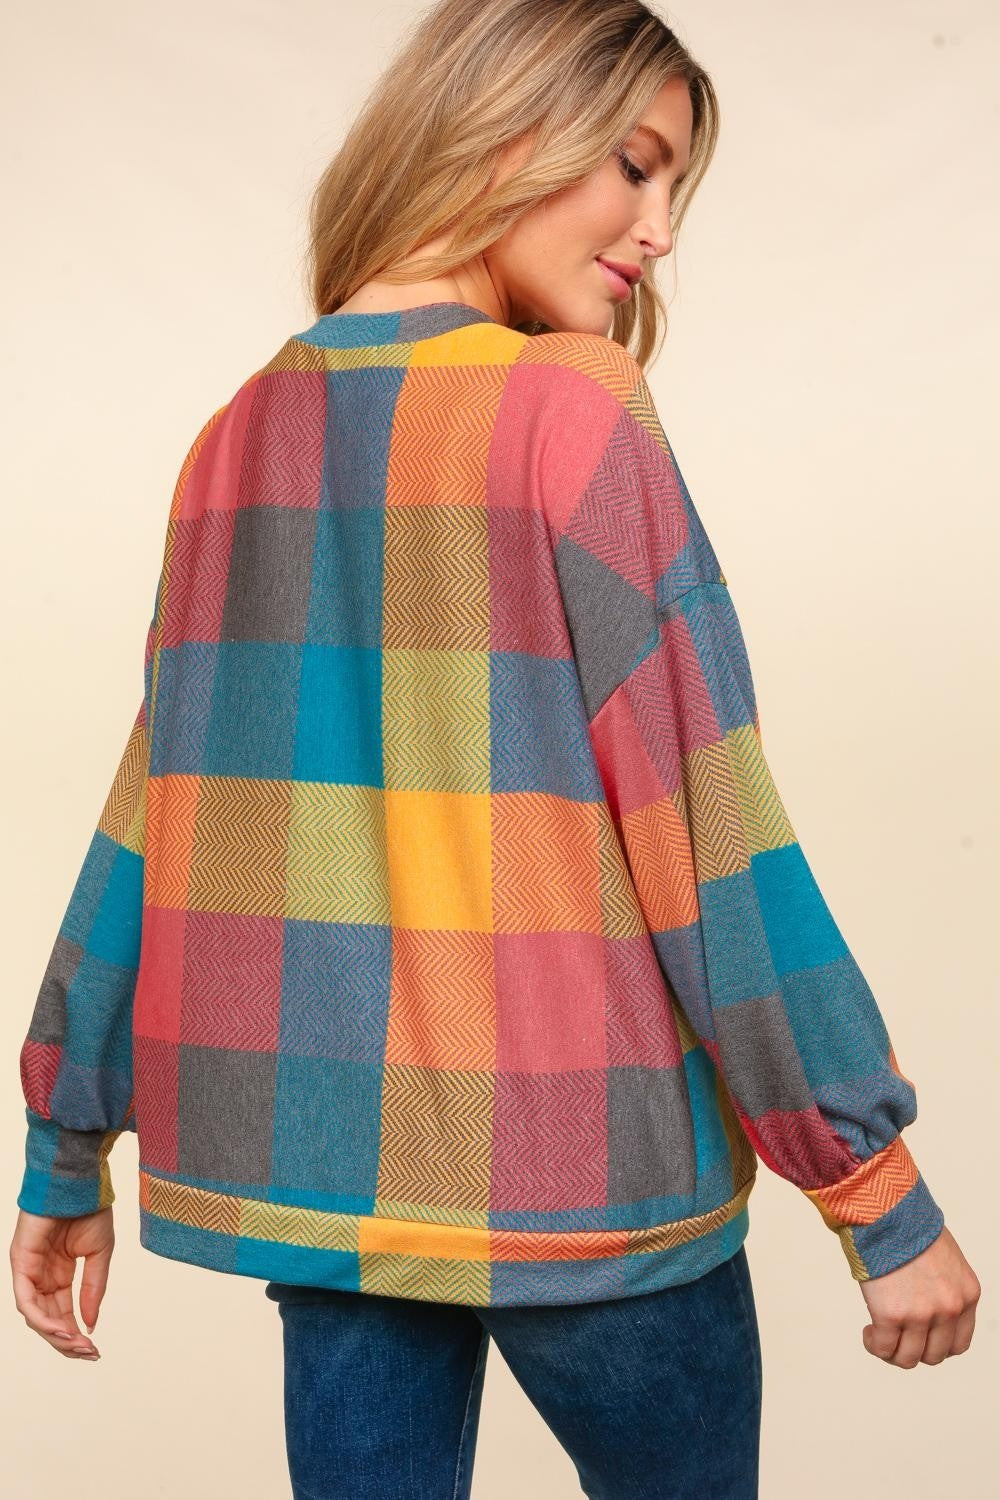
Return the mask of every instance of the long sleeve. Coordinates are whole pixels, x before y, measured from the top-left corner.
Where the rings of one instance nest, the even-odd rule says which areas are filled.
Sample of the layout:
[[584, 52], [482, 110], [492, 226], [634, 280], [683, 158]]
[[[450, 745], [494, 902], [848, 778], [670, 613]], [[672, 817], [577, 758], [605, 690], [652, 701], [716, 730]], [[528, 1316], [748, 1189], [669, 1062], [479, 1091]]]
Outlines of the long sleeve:
[[[900, 1134], [916, 1115], [915, 1085], [901, 1073], [877, 1003], [815, 881], [765, 759], [747, 649], [726, 578], [680, 474], [638, 363], [615, 345], [605, 387], [587, 375], [573, 387], [578, 425], [560, 428], [566, 455], [560, 464], [553, 437], [544, 465], [556, 481], [556, 562], [596, 762], [634, 886], [664, 977], [726, 1085], [746, 1135], [764, 1164], [803, 1190], [840, 1241], [856, 1280], [882, 1275], [915, 1256], [935, 1240], [945, 1222]], [[583, 474], [583, 487], [568, 491], [569, 478]]]
[[107, 1158], [115, 1139], [126, 1129], [133, 1129], [132, 1005], [138, 970], [142, 917], [147, 776], [148, 772], [147, 710], [152, 628], [147, 639], [146, 688], [52, 948], [20, 1055], [20, 1071], [27, 1121], [24, 1174], [17, 1204], [28, 1213], [74, 1218], [108, 1206], [114, 1199]]

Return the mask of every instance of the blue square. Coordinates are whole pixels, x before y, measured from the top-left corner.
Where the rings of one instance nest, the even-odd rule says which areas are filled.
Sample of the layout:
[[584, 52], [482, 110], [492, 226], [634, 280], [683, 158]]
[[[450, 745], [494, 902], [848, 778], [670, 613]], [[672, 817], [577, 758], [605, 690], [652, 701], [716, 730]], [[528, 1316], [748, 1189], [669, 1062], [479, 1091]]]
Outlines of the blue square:
[[391, 989], [392, 961], [392, 929], [386, 926], [289, 919], [285, 920], [279, 1046], [280, 1053], [379, 1064], [384, 1056]]
[[828, 964], [843, 957], [849, 951], [817, 884], [798, 842], [752, 856], [751, 868], [756, 896], [777, 974], [784, 975], [809, 967]]
[[295, 727], [302, 645], [273, 642], [228, 641], [220, 643], [212, 697], [211, 718], [205, 746], [203, 773], [207, 775], [283, 780], [292, 778], [295, 759]]
[[590, 745], [586, 714], [574, 662], [532, 655], [531, 653], [496, 652], [490, 656], [491, 790], [495, 792], [544, 792], [579, 801], [599, 801], [604, 797]]
[[305, 640], [312, 644], [379, 649], [382, 643], [382, 620], [385, 524], [384, 505], [335, 508], [318, 513]]
[[[327, 372], [327, 393], [324, 440], [324, 469], [319, 510], [384, 506], [396, 400], [406, 372], [404, 366], [376, 365]], [[342, 329], [344, 318], [332, 317], [324, 330], [330, 335]]]
[[382, 652], [378, 649], [308, 645], [302, 648], [301, 674], [295, 754], [291, 775], [297, 780], [380, 787], [383, 779], [382, 713]]
[[381, 1132], [382, 1066], [281, 1054], [276, 1059], [272, 1189], [309, 1187], [315, 1191], [366, 1196], [372, 1204], [376, 1196]]
[[199, 775], [202, 770], [210, 720], [219, 649], [217, 643], [197, 641], [164, 648], [160, 651], [155, 703], [150, 724], [150, 775]]
[[85, 946], [88, 954], [118, 968], [137, 970], [139, 962], [145, 863], [142, 856], [118, 844], [97, 829], [93, 841], [105, 840], [113, 851], [107, 869], [101, 896]]

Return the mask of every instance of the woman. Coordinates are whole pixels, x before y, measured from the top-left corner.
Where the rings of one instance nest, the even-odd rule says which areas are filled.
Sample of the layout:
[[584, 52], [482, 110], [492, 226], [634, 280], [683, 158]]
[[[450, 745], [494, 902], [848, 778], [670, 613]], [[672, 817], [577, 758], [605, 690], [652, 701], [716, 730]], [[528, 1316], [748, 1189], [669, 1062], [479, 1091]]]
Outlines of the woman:
[[869, 1307], [868, 1352], [904, 1368], [968, 1349], [980, 1288], [899, 1134], [917, 1111], [874, 1000], [813, 879], [763, 757], [752, 678], [727, 583], [661, 427], [643, 374], [665, 313], [652, 279], [714, 150], [719, 112], [709, 77], [639, 0], [443, 0], [388, 71], [316, 190], [312, 218], [313, 326], [290, 339], [201, 430], [177, 482], [146, 648], [144, 698], [50, 960], [21, 1057], [29, 1136], [12, 1255], [16, 1304], [30, 1326], [68, 1357], [97, 1357], [71, 1306], [74, 1257], [87, 1258], [80, 1313], [93, 1330], [113, 1248], [108, 1150], [123, 1128], [139, 1131], [141, 1243], [163, 1256], [262, 1279], [283, 1320], [287, 1454], [297, 1496], [468, 1496], [489, 1338], [572, 1458], [588, 1496], [757, 1495], [761, 1351], [744, 1243], [757, 1157], [803, 1190], [837, 1236]]

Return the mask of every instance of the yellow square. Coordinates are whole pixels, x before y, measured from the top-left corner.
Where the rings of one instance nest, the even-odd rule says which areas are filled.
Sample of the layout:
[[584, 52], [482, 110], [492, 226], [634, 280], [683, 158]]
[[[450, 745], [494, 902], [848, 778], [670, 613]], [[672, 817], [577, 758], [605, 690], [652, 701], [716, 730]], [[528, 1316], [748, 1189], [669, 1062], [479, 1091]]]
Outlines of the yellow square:
[[524, 335], [494, 322], [477, 322], [464, 325], [413, 344], [408, 363], [411, 369], [442, 367], [446, 370], [479, 366], [483, 377], [502, 388], [507, 371], [505, 367], [513, 364], [519, 359], [526, 340]]
[[492, 932], [491, 794], [385, 789], [388, 873], [391, 895], [391, 922], [394, 927]]
[[358, 785], [291, 782], [288, 832], [286, 914], [292, 918], [350, 923], [386, 924], [389, 919], [389, 910], [384, 795], [380, 788]]
[[383, 756], [385, 785], [389, 788], [459, 792], [488, 792], [491, 782], [490, 705], [490, 653], [486, 651], [388, 650], [383, 652]]

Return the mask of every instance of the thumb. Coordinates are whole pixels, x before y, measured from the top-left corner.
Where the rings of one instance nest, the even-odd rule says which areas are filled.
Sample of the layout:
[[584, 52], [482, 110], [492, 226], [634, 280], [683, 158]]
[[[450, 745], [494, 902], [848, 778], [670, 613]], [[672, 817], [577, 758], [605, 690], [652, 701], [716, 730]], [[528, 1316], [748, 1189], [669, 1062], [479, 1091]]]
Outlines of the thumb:
[[862, 1330], [862, 1337], [865, 1348], [870, 1354], [883, 1359], [890, 1359], [895, 1353], [901, 1333], [900, 1327], [888, 1321], [879, 1321], [865, 1325]]
[[112, 1251], [110, 1247], [86, 1253], [79, 1293], [79, 1304], [81, 1317], [89, 1335], [95, 1327], [103, 1297], [106, 1291]]

